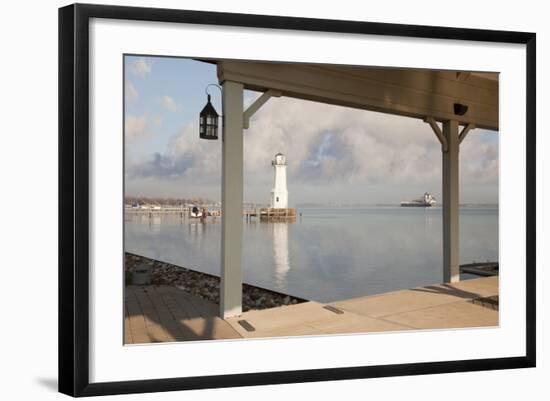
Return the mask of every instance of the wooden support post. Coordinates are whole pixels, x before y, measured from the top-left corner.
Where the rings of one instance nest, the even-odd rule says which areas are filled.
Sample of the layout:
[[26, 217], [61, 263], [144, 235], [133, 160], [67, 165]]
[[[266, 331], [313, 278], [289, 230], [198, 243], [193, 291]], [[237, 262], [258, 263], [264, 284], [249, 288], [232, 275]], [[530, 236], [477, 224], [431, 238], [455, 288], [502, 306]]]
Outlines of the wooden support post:
[[460, 282], [459, 263], [459, 145], [459, 131], [458, 121], [452, 120], [443, 122], [443, 134], [447, 144], [447, 151], [442, 152], [443, 165], [442, 172], [443, 194], [443, 277], [445, 283]]
[[222, 166], [222, 225], [220, 311], [220, 317], [224, 319], [230, 317], [240, 315], [242, 311], [242, 235], [243, 223], [242, 214], [243, 192], [243, 85], [235, 82], [226, 81], [222, 84], [223, 88], [222, 102], [223, 106]]

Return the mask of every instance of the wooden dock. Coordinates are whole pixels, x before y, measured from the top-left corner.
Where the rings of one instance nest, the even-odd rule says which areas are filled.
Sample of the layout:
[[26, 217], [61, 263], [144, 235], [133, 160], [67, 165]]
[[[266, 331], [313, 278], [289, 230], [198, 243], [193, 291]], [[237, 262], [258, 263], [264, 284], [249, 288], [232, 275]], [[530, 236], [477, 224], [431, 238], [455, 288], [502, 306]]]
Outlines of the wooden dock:
[[[243, 209], [243, 215], [248, 223], [254, 219], [258, 219], [261, 221], [295, 221], [297, 213], [295, 208], [277, 208], [259, 207], [261, 208]], [[163, 207], [158, 209], [150, 208], [133, 208], [125, 207], [125, 214], [129, 216], [147, 216], [151, 217], [159, 215], [178, 215], [182, 218], [190, 218], [190, 213], [191, 209], [188, 207]], [[207, 217], [221, 217], [221, 210], [207, 210]], [[199, 208], [201, 211], [205, 208]]]
[[125, 286], [125, 313], [124, 340], [125, 344], [130, 344], [203, 340], [242, 338], [227, 322], [218, 317], [219, 310], [218, 305], [188, 293], [173, 286], [162, 286], [151, 285], [147, 286]]
[[460, 265], [460, 273], [466, 273], [486, 277], [491, 276], [495, 276], [499, 274], [499, 262], [482, 262], [480, 263], [473, 263]]
[[408, 330], [498, 326], [499, 322], [498, 301], [498, 276], [463, 281], [458, 283], [435, 285], [377, 295], [361, 297], [324, 304], [312, 301], [269, 309], [248, 311], [237, 317], [224, 320], [218, 318], [218, 306], [172, 286], [126, 286], [125, 344], [175, 341], [289, 336], [319, 335], [353, 333], [388, 332]]
[[176, 214], [180, 214], [183, 216], [188, 216], [190, 212], [190, 207], [163, 207], [159, 209], [149, 208], [133, 208], [125, 207], [125, 213], [131, 215], [147, 215]]
[[253, 218], [258, 218], [262, 221], [296, 221], [296, 208], [258, 208], [256, 209], [252, 209], [246, 210], [242, 213], [245, 217], [246, 221], [252, 221]]

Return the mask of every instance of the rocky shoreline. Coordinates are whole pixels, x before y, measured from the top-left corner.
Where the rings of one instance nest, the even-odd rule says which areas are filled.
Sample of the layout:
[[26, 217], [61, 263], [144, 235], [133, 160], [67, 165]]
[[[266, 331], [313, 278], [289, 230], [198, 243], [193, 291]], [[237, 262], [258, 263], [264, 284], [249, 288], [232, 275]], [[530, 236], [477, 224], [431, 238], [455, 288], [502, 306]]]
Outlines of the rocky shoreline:
[[[145, 264], [151, 266], [152, 270], [152, 285], [169, 285], [177, 287], [189, 293], [200, 297], [206, 300], [219, 304], [219, 298], [220, 278], [209, 274], [199, 272], [186, 268], [126, 252], [125, 255], [125, 277], [127, 285], [131, 283], [130, 278], [130, 273], [133, 268]], [[247, 284], [243, 284], [243, 311], [266, 309], [279, 306], [288, 305], [306, 302], [307, 300], [272, 291]]]

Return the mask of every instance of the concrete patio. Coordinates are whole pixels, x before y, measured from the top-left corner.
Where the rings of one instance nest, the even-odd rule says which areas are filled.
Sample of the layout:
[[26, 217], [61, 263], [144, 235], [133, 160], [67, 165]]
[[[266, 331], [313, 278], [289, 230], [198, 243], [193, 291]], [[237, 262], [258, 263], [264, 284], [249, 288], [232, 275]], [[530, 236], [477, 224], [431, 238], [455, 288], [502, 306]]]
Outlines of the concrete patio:
[[463, 281], [456, 283], [435, 285], [377, 295], [362, 297], [325, 304], [312, 301], [295, 305], [283, 306], [265, 310], [249, 311], [225, 320], [218, 317], [219, 306], [171, 286], [126, 286], [125, 344], [200, 340], [315, 335], [330, 335], [342, 333], [361, 333], [409, 330], [499, 326], [498, 305], [499, 285], [498, 276]]

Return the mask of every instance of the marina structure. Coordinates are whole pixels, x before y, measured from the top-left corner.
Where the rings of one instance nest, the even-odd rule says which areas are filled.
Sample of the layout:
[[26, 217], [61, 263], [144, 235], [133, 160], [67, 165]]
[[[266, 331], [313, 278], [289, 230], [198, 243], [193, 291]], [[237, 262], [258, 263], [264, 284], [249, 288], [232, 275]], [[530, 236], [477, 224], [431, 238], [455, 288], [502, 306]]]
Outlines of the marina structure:
[[149, 216], [149, 217], [161, 215], [174, 215], [179, 216], [182, 218], [196, 218], [217, 217], [221, 217], [221, 210], [218, 208], [211, 208], [207, 205], [194, 205], [179, 206], [153, 205], [129, 206], [125, 206], [124, 211], [127, 216]]

